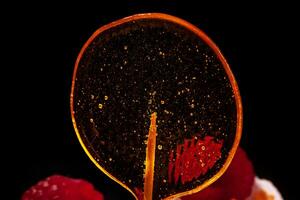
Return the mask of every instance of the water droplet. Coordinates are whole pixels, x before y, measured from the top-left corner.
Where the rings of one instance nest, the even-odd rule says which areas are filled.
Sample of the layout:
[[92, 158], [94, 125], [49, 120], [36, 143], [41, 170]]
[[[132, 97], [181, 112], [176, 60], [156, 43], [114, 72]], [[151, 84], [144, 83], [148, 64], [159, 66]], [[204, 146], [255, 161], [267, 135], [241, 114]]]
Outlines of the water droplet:
[[156, 147], [160, 150], [162, 150], [162, 145], [158, 145], [158, 147]]
[[43, 187], [48, 187], [49, 185], [50, 184], [46, 181], [43, 182]]
[[100, 103], [98, 106], [99, 109], [102, 109], [103, 108], [103, 104]]
[[54, 191], [56, 191], [58, 188], [58, 186], [54, 184], [54, 185], [51, 186], [51, 190]]

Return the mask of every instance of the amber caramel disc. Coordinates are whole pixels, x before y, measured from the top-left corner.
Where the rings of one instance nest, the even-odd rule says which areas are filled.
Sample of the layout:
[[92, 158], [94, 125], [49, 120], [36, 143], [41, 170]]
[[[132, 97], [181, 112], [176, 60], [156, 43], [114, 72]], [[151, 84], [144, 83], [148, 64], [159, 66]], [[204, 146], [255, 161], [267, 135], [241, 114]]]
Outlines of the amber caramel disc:
[[136, 15], [119, 20], [98, 29], [87, 41], [80, 52], [75, 65], [71, 95], [71, 105], [72, 117], [76, 133], [85, 151], [97, 167], [107, 175], [131, 192], [136, 198], [149, 200], [168, 199], [196, 192], [206, 187], [223, 174], [232, 159], [240, 139], [242, 124], [242, 110], [240, 97], [237, 84], [227, 63], [217, 47], [202, 31], [185, 21], [175, 17], [163, 14], [154, 13]]

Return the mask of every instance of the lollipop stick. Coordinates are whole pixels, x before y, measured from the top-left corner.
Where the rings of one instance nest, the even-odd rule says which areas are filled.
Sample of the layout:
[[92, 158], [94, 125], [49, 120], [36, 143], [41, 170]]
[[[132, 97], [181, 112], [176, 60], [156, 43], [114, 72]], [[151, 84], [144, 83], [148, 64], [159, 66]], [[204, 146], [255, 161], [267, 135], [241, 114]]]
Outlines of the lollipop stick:
[[152, 200], [153, 185], [154, 173], [155, 158], [156, 138], [156, 129], [157, 131], [156, 123], [157, 113], [155, 112], [151, 114], [151, 118], [150, 119], [151, 121], [149, 129], [147, 144], [146, 153], [146, 157], [145, 166], [146, 164], [144, 179], [144, 200]]

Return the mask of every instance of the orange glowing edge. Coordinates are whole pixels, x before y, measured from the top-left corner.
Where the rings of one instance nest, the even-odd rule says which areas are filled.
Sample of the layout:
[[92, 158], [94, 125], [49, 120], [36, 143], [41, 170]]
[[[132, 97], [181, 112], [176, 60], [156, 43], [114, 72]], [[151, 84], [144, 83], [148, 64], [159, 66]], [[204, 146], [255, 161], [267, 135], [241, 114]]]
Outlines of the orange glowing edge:
[[[138, 200], [136, 194], [127, 186], [111, 174], [104, 169], [95, 159], [90, 153], [85, 145], [82, 140], [76, 124], [74, 113], [73, 99], [75, 83], [76, 76], [79, 63], [83, 54], [86, 49], [95, 38], [104, 31], [119, 25], [132, 21], [142, 19], [157, 19], [166, 20], [180, 25], [186, 28], [191, 31], [204, 41], [216, 54], [218, 58], [221, 62], [225, 70], [231, 84], [233, 91], [236, 103], [237, 115], [237, 122], [236, 133], [233, 145], [223, 166], [214, 176], [207, 180], [201, 185], [191, 190], [175, 194], [168, 197], [162, 200], [169, 200], [199, 192], [213, 183], [222, 176], [229, 166], [234, 156], [239, 144], [241, 138], [242, 130], [242, 123], [243, 119], [242, 112], [243, 114], [241, 98], [237, 83], [231, 70], [226, 60], [223, 56], [221, 52], [214, 42], [202, 31], [198, 28], [190, 23], [184, 20], [177, 17], [166, 14], [160, 13], [145, 13], [141, 14], [138, 14], [123, 18], [103, 26], [96, 30], [83, 46], [76, 60], [72, 80], [70, 100], [70, 105], [72, 121], [77, 137], [82, 147], [89, 158], [100, 170], [110, 178], [119, 184], [127, 190]], [[146, 164], [146, 168], [149, 163], [144, 163]]]

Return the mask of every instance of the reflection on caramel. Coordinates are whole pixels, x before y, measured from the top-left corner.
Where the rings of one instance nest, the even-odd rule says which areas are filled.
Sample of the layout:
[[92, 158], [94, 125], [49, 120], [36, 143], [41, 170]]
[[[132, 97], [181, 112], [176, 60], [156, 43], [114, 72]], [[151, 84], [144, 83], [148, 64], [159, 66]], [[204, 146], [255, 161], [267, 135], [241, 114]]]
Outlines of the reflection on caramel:
[[221, 158], [221, 149], [223, 145], [223, 139], [219, 142], [215, 142], [213, 137], [207, 136], [202, 139], [195, 138], [191, 139], [185, 139], [183, 144], [178, 144], [175, 152], [173, 149], [170, 154], [168, 169], [168, 177], [170, 185], [173, 181], [176, 185], [180, 179], [182, 184], [189, 182], [205, 174], [210, 169], [214, 166], [217, 160]]
[[156, 140], [156, 129], [157, 131], [156, 123], [157, 113], [155, 112], [151, 114], [151, 123], [149, 129], [148, 139], [147, 142], [145, 167], [144, 182], [144, 200], [152, 200], [153, 185], [154, 175], [155, 156]]

